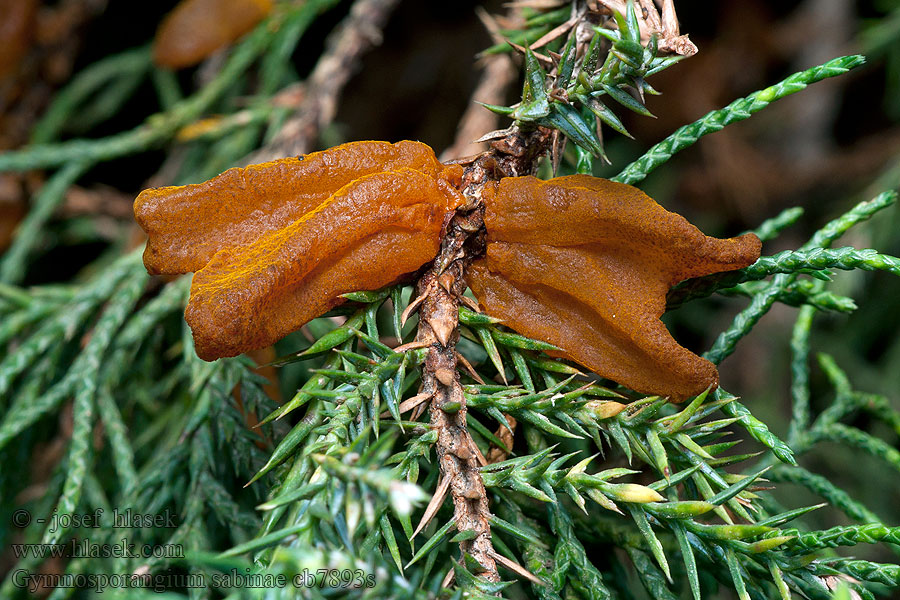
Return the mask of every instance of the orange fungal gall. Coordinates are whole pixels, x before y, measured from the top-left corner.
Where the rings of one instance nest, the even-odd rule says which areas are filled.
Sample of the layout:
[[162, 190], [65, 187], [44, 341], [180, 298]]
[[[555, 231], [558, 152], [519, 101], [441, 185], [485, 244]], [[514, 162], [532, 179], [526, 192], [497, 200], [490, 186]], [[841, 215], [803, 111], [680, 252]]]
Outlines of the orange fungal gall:
[[198, 355], [209, 361], [269, 345], [340, 303], [342, 293], [381, 288], [420, 268], [437, 254], [442, 227], [462, 198], [453, 186], [459, 182], [462, 167], [439, 164], [429, 146], [409, 141], [392, 144], [381, 142], [355, 142], [295, 159], [286, 159], [229, 171], [203, 184], [145, 190], [135, 201], [136, 218], [149, 237], [143, 258], [150, 273], [195, 273], [185, 316], [193, 332]]
[[745, 267], [759, 258], [760, 241], [753, 233], [723, 240], [706, 236], [684, 218], [661, 207], [637, 188], [585, 175], [575, 175], [544, 181], [531, 177], [506, 178], [485, 189], [487, 256], [475, 262], [468, 272], [468, 283], [486, 310], [522, 334], [551, 343], [564, 350], [556, 355], [568, 357], [597, 373], [640, 392], [668, 396], [678, 402], [718, 383], [716, 366], [677, 344], [660, 320], [665, 308], [665, 295], [672, 285], [684, 279]]
[[153, 60], [158, 65], [175, 69], [179, 69], [197, 64], [220, 48], [232, 42], [249, 31], [272, 10], [272, 0], [183, 0], [164, 19], [157, 32], [153, 45]]
[[[344, 293], [382, 288], [416, 271], [438, 254], [444, 229], [456, 208], [464, 204], [461, 166], [441, 164], [427, 145], [409, 141], [395, 143], [367, 141], [349, 143], [321, 152], [230, 170], [202, 184], [152, 189], [141, 192], [135, 203], [135, 218], [149, 236], [143, 259], [149, 272], [156, 274], [195, 272], [185, 317], [193, 332], [198, 355], [209, 361], [269, 345], [340, 303]], [[681, 280], [746, 267], [759, 257], [760, 241], [753, 233], [725, 240], [706, 236], [681, 216], [666, 210], [635, 187], [583, 175], [575, 175], [544, 181], [531, 177], [510, 177], [483, 185], [486, 253], [468, 266], [466, 281], [486, 311], [520, 333], [562, 348], [550, 354], [571, 359], [600, 375], [640, 392], [681, 401], [719, 383], [716, 366], [676, 343], [661, 321], [669, 288]]]

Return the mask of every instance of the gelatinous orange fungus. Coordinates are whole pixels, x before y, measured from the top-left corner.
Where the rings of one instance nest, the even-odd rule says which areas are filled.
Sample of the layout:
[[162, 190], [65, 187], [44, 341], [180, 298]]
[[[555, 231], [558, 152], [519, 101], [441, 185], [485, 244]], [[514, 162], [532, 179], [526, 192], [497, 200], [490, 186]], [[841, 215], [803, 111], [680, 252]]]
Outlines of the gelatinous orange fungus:
[[564, 350], [556, 355], [569, 358], [598, 374], [643, 393], [667, 396], [679, 402], [718, 383], [716, 366], [677, 344], [660, 320], [670, 286], [684, 279], [746, 267], [759, 257], [761, 243], [753, 233], [729, 239], [707, 237], [684, 218], [661, 207], [637, 188], [581, 174], [542, 181], [532, 177], [506, 178], [485, 188], [487, 256], [474, 262], [467, 275], [468, 284], [487, 311], [521, 334], [551, 343]]
[[445, 219], [462, 200], [456, 188], [463, 169], [439, 164], [429, 146], [409, 141], [391, 145], [385, 142], [355, 142], [296, 159], [287, 159], [228, 171], [206, 183], [146, 190], [135, 200], [136, 220], [150, 236], [143, 259], [150, 273], [196, 272], [185, 316], [193, 332], [198, 356], [210, 360], [269, 345], [341, 302], [341, 293], [378, 289], [421, 267], [436, 256]]
[[165, 18], [160, 26], [153, 43], [153, 60], [158, 65], [176, 69], [190, 66], [198, 63], [220, 48], [232, 42], [249, 31], [272, 10], [272, 0], [182, 0]]
[[461, 167], [448, 167], [438, 162], [431, 148], [419, 142], [403, 141], [394, 144], [378, 141], [364, 141], [344, 144], [322, 152], [229, 170], [206, 182], [192, 185], [149, 189], [140, 194], [135, 204], [136, 219], [149, 236], [144, 256], [145, 265], [152, 274], [190, 272], [199, 270], [221, 249], [228, 246], [242, 246], [253, 242], [267, 232], [285, 227], [320, 205], [339, 189], [366, 175], [403, 169], [413, 169], [435, 179], [451, 180], [461, 176]]

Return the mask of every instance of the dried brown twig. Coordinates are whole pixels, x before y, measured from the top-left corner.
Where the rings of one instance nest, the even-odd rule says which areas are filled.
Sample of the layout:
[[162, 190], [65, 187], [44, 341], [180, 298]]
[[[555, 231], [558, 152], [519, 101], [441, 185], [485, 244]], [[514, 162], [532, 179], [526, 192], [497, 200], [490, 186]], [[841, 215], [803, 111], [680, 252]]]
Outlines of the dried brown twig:
[[498, 555], [492, 545], [490, 531], [490, 510], [479, 468], [488, 463], [469, 434], [466, 422], [466, 403], [457, 369], [458, 313], [460, 298], [465, 290], [464, 272], [469, 262], [483, 251], [483, 188], [487, 182], [506, 176], [516, 176], [532, 173], [549, 140], [546, 130], [538, 129], [526, 134], [513, 127], [506, 137], [491, 142], [491, 149], [469, 162], [464, 173], [461, 189], [468, 203], [459, 209], [448, 225], [441, 249], [431, 268], [421, 277], [417, 285], [420, 300], [417, 342], [427, 344], [429, 351], [424, 364], [420, 399], [430, 398], [430, 424], [438, 434], [436, 448], [442, 479], [419, 527], [420, 530], [434, 514], [448, 492], [453, 499], [456, 526], [459, 531], [475, 531], [475, 537], [460, 542], [461, 551], [472, 556], [482, 567], [481, 577], [498, 582], [497, 562], [526, 577], [533, 578], [525, 569]]
[[[658, 48], [661, 53], [670, 53], [685, 56], [691, 56], [697, 53], [698, 49], [689, 39], [687, 35], [681, 35], [673, 0], [661, 0], [662, 8], [660, 12], [653, 0], [636, 0], [638, 24], [640, 29], [642, 42], [647, 42], [654, 33], [658, 35]], [[625, 0], [588, 0], [588, 10], [598, 11], [604, 8], [623, 14], [627, 12], [627, 4]]]
[[293, 115], [286, 121], [274, 139], [247, 159], [247, 164], [270, 161], [276, 158], [306, 154], [312, 150], [322, 127], [334, 118], [339, 97], [345, 85], [358, 68], [360, 56], [381, 42], [381, 31], [398, 0], [357, 0], [351, 9], [350, 13], [328, 39], [325, 50], [305, 84], [305, 98]]
[[485, 132], [496, 129], [500, 119], [499, 115], [484, 109], [478, 102], [489, 104], [504, 104], [507, 89], [515, 80], [517, 72], [509, 56], [503, 55], [486, 56], [483, 74], [479, 83], [472, 95], [472, 101], [460, 121], [455, 141], [441, 156], [442, 160], [472, 155], [487, 150], [486, 144], [474, 141]]
[[506, 448], [492, 445], [486, 458], [489, 465], [506, 460], [508, 456], [507, 449], [511, 449], [514, 442], [514, 433], [517, 426], [517, 420], [510, 415], [504, 415], [507, 422], [506, 426], [501, 424], [495, 432], [495, 436], [503, 443]]

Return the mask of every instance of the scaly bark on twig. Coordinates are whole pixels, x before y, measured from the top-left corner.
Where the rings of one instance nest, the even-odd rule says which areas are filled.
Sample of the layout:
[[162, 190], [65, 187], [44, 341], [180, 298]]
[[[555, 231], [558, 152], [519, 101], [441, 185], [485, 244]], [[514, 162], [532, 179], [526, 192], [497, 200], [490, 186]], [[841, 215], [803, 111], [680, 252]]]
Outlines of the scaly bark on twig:
[[440, 252], [432, 266], [419, 280], [416, 292], [425, 298], [421, 305], [417, 341], [427, 344], [429, 348], [423, 371], [422, 393], [430, 395], [430, 424], [438, 433], [436, 450], [443, 481], [453, 500], [457, 530], [474, 531], [476, 536], [460, 542], [460, 551], [470, 554], [483, 568], [482, 576], [491, 581], [499, 581], [496, 562], [509, 563], [494, 552], [490, 534], [490, 507], [479, 469], [486, 461], [469, 434], [466, 422], [466, 404], [457, 369], [458, 314], [459, 300], [466, 288], [464, 277], [469, 262], [483, 251], [484, 240], [482, 191], [485, 183], [506, 176], [524, 175], [533, 172], [537, 160], [545, 151], [549, 137], [545, 129], [524, 133], [514, 129], [505, 138], [493, 141], [490, 149], [467, 165], [461, 189], [468, 203], [459, 209], [448, 225]]

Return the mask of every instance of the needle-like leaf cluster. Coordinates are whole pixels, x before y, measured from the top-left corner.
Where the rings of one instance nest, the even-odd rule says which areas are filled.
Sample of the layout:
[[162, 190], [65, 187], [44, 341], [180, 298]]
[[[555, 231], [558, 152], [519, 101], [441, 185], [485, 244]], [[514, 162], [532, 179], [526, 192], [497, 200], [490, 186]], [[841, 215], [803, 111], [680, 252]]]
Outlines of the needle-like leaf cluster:
[[[0, 170], [49, 169], [50, 176], [0, 266], [0, 457], [0, 505], [5, 519], [21, 506], [36, 518], [21, 530], [0, 529], [3, 540], [35, 544], [117, 543], [121, 538], [150, 551], [141, 556], [72, 556], [53, 564], [67, 575], [144, 574], [173, 597], [275, 598], [352, 596], [378, 598], [480, 597], [497, 593], [518, 598], [708, 598], [725, 589], [743, 598], [830, 598], [837, 582], [861, 598], [888, 597], [900, 586], [900, 566], [853, 557], [863, 544], [897, 549], [900, 532], [871, 505], [879, 482], [868, 482], [871, 496], [852, 493], [819, 472], [816, 452], [839, 445], [862, 463], [900, 473], [900, 415], [894, 399], [856, 389], [851, 377], [812, 335], [824, 313], [849, 314], [866, 301], [831, 281], [832, 270], [873, 271], [871, 278], [900, 275], [898, 259], [873, 249], [831, 246], [847, 231], [891, 211], [897, 194], [885, 191], [829, 222], [799, 248], [768, 255], [742, 271], [685, 282], [669, 294], [671, 308], [734, 296], [745, 305], [705, 355], [718, 365], [777, 303], [798, 308], [788, 335], [791, 413], [786, 427], [759, 419], [754, 398], [739, 398], [720, 388], [678, 405], [627, 390], [546, 353], [553, 346], [518, 335], [487, 314], [460, 307], [460, 368], [470, 433], [486, 463], [480, 470], [490, 500], [492, 543], [497, 553], [541, 582], [534, 582], [500, 562], [500, 584], [478, 577], [479, 563], [460, 553], [452, 501], [428, 502], [446, 489], [433, 450], [438, 437], [418, 396], [426, 350], [415, 344], [416, 317], [402, 321], [413, 291], [404, 286], [346, 295], [347, 302], [284, 343], [278, 365], [288, 393], [280, 404], [254, 362], [245, 357], [206, 363], [197, 358], [182, 313], [190, 281], [149, 281], [137, 250], [125, 251], [122, 240], [73, 283], [23, 287], [18, 285], [41, 244], [41, 232], [71, 184], [91, 166], [173, 143], [178, 133], [214, 109], [223, 113], [182, 145], [175, 180], [212, 176], [258, 145], [284, 116], [272, 94], [291, 77], [290, 57], [304, 30], [331, 1], [285, 6], [275, 35], [265, 23], [232, 50], [218, 75], [193, 95], [182, 98], [178, 83], [150, 66], [147, 50], [131, 51], [88, 67], [62, 92], [34, 132], [34, 146], [0, 155]], [[583, 56], [562, 39], [551, 66], [526, 49], [523, 101], [498, 110], [525, 126], [556, 128], [588, 154], [603, 155], [596, 120], [625, 133], [609, 101], [641, 113], [640, 94], [653, 92], [644, 79], [674, 62], [641, 44], [632, 10], [616, 18], [617, 29], [597, 31]], [[862, 63], [861, 57], [843, 57], [797, 74], [685, 126], [621, 171], [616, 179], [633, 184], [699, 138], [765, 108], [769, 103]], [[61, 132], [78, 132], [72, 113], [78, 107], [89, 125], [104, 120], [141, 77], [150, 77], [165, 108], [131, 131], [103, 138], [60, 141]], [[508, 39], [524, 45], [569, 18], [569, 8], [537, 14]], [[25, 597], [12, 572], [38, 572], [47, 558], [25, 553], [0, 587], [2, 598]], [[288, 586], [209, 586], [216, 576], [285, 575]], [[791, 208], [755, 230], [765, 242], [799, 221], [803, 211]], [[115, 527], [113, 511], [172, 517], [160, 527]], [[820, 529], [806, 525], [825, 503], [846, 516], [839, 526]], [[834, 391], [827, 399], [813, 398], [810, 361], [814, 358]], [[777, 494], [783, 486], [801, 486], [824, 503], [811, 505]], [[37, 455], [55, 458], [48, 470], [32, 486], [26, 466]], [[262, 77], [248, 107], [242, 75], [257, 62]], [[106, 515], [96, 527], [66, 519], [98, 510]], [[126, 598], [156, 597], [141, 586], [118, 591]], [[58, 587], [49, 597], [68, 598], [72, 588]], [[62, 527], [36, 520], [55, 514]]]

